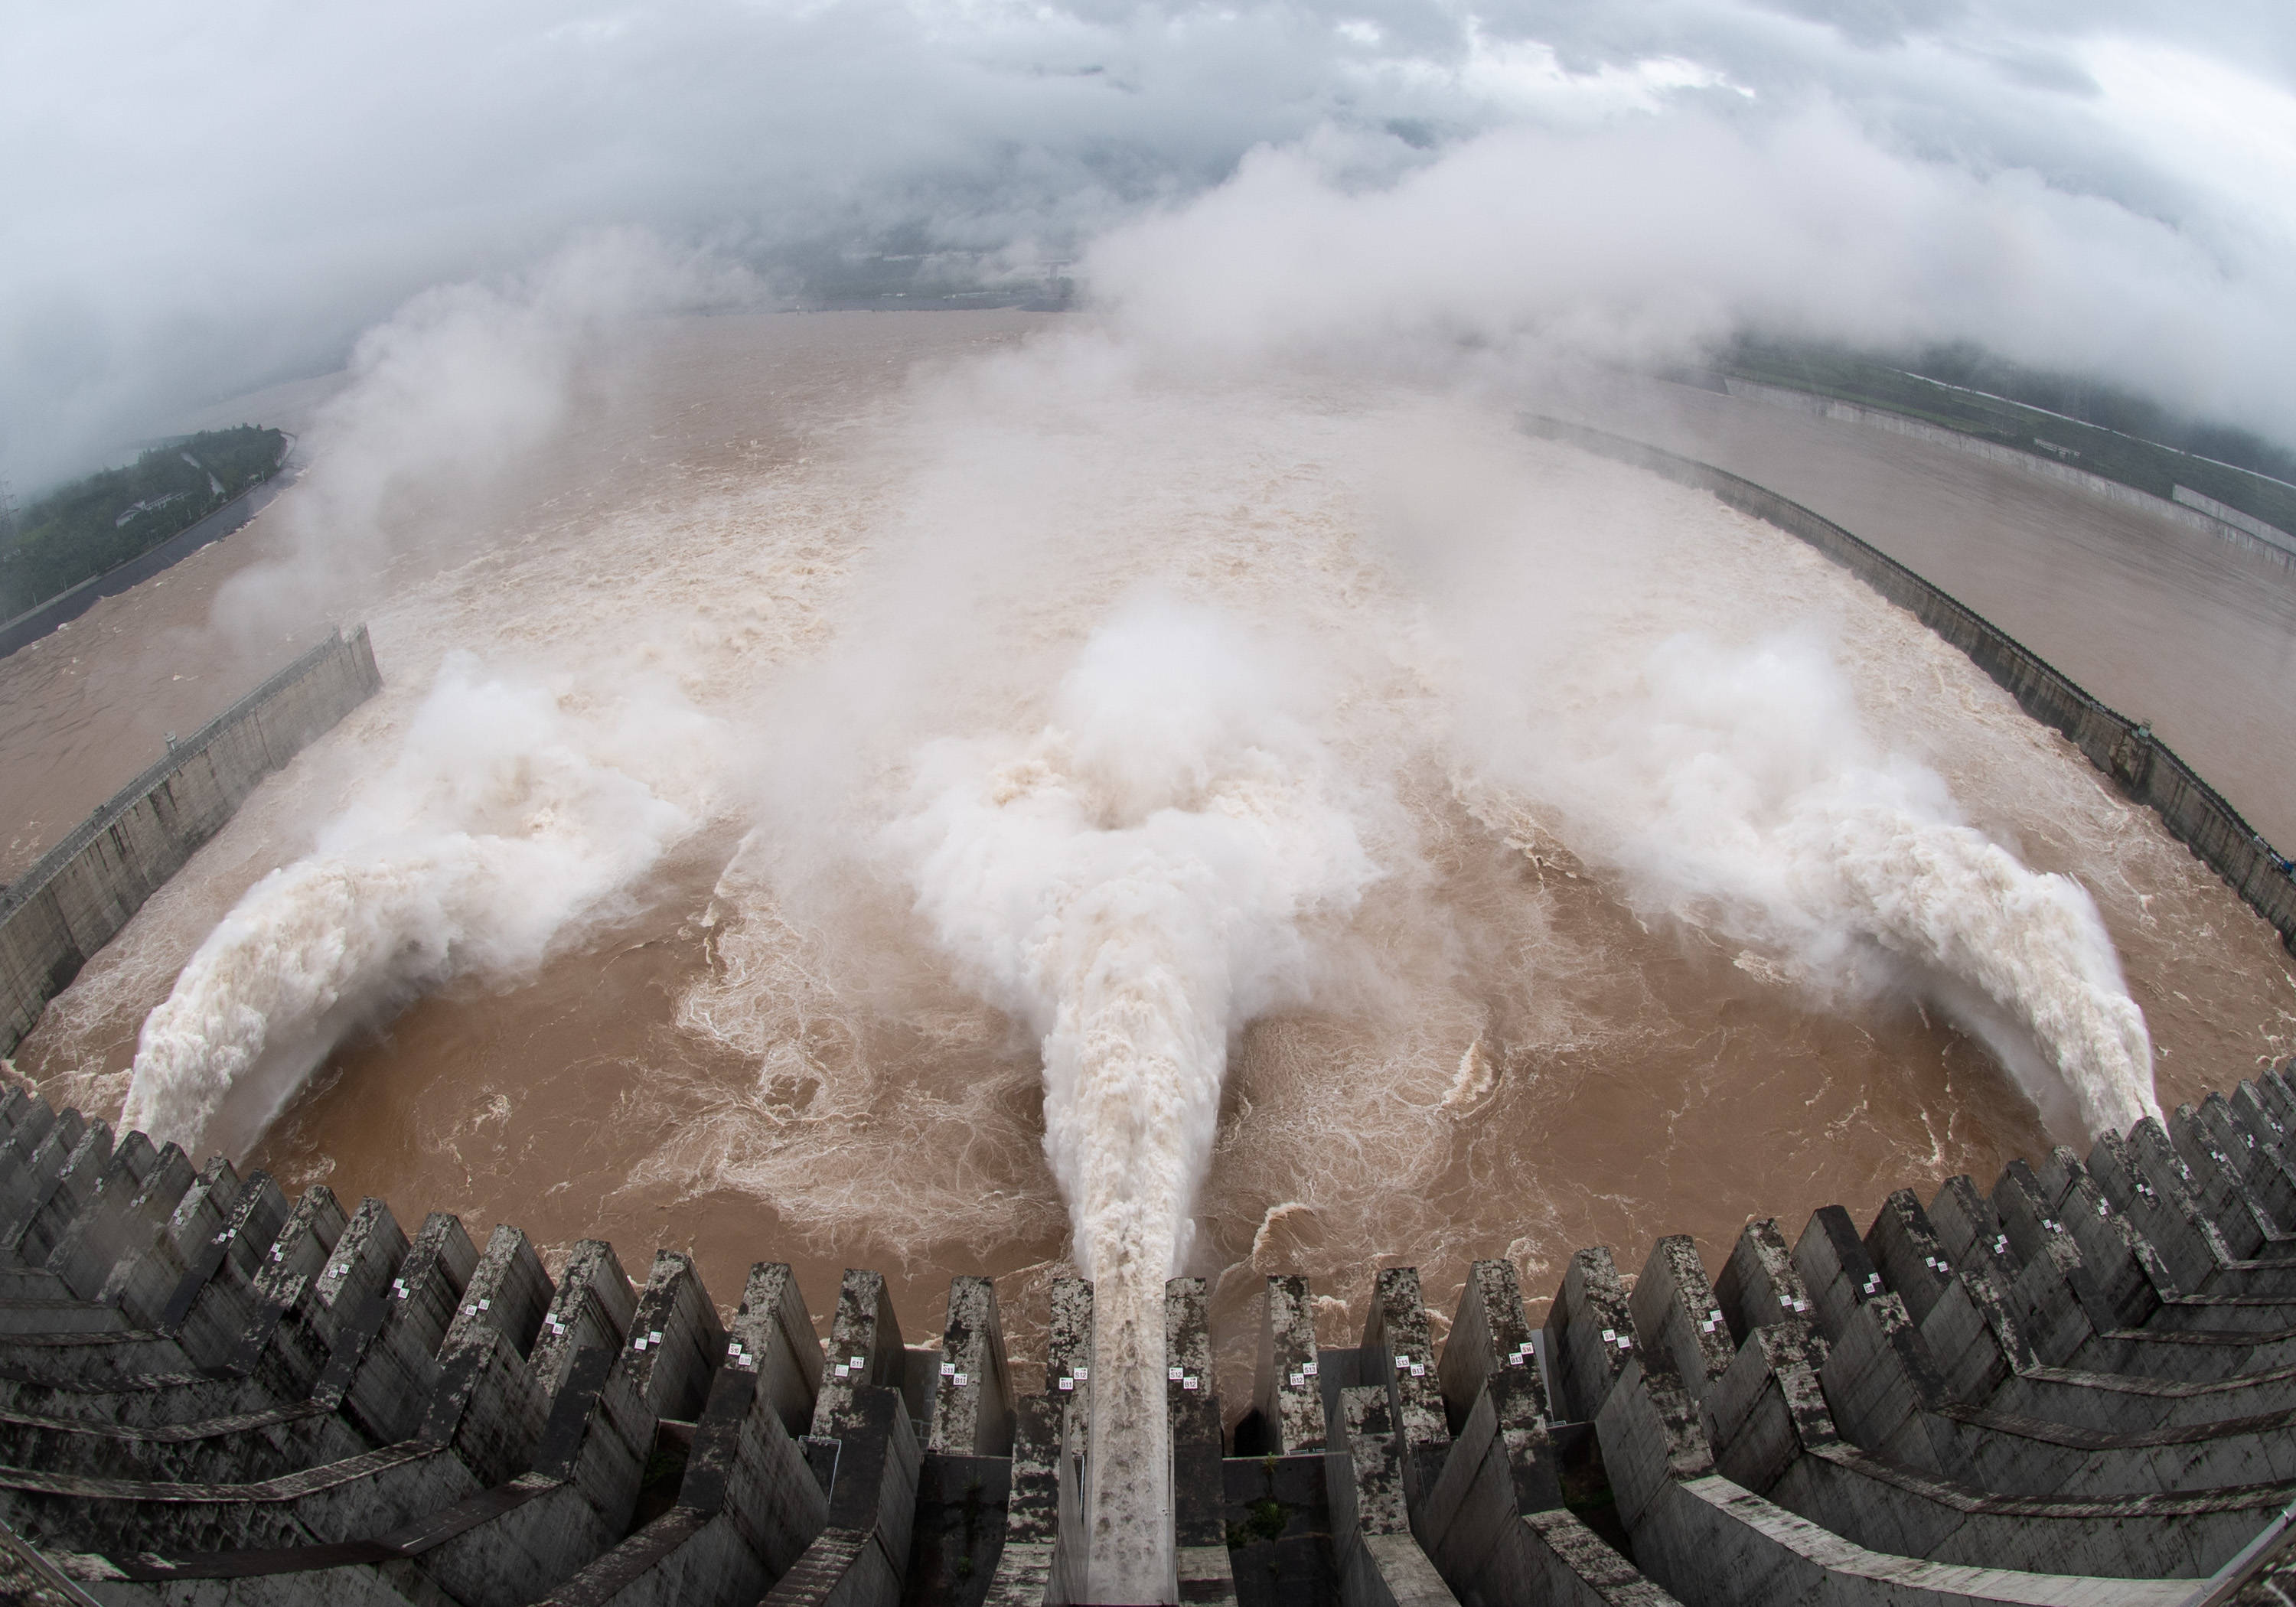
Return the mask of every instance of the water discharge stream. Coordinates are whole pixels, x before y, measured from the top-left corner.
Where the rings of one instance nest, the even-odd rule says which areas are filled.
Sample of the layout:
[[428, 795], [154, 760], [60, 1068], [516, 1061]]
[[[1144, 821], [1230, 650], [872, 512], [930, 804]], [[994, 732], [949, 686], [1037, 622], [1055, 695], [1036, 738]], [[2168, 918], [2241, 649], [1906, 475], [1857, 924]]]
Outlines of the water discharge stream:
[[697, 824], [695, 816], [632, 775], [629, 761], [704, 754], [719, 733], [672, 691], [629, 688], [603, 720], [585, 721], [567, 712], [547, 687], [484, 676], [474, 658], [451, 654], [408, 727], [394, 762], [362, 787], [357, 802], [320, 830], [314, 852], [258, 881], [208, 937], [142, 1029], [121, 1120], [199, 1153], [245, 1154], [341, 1038], [461, 974], [508, 981], [529, 976], [568, 929], [595, 918]]
[[1028, 742], [943, 739], [917, 756], [913, 811], [887, 829], [937, 940], [971, 982], [1038, 1035], [1044, 1068], [1046, 1150], [1070, 1209], [1078, 1267], [1095, 1283], [1092, 1470], [1086, 1505], [1094, 1591], [1105, 1600], [1161, 1601], [1171, 1591], [1169, 1454], [1165, 1401], [1164, 1283], [1185, 1267], [1193, 1208], [1210, 1161], [1230, 1046], [1251, 1019], [1312, 1000], [1311, 929], [1343, 923], [1376, 873], [1350, 819], [1331, 795], [1332, 766], [1311, 724], [1286, 707], [1286, 679], [1219, 615], [1152, 603], [1125, 609], [1089, 637], [1053, 701], [1054, 722]]

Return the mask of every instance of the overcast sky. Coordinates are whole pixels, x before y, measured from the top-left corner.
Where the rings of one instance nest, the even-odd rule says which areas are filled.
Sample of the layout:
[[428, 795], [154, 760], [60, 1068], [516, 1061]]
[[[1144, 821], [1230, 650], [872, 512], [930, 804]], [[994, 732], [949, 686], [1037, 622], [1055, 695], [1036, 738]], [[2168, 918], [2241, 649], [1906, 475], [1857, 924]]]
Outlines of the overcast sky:
[[268, 0], [42, 5], [10, 0], [0, 64], [0, 169], [8, 175], [0, 269], [0, 467], [23, 493], [105, 457], [191, 405], [340, 363], [355, 336], [427, 285], [521, 269], [587, 229], [631, 225], [772, 271], [793, 247], [913, 237], [1027, 272], [1078, 258], [1095, 299], [1143, 326], [1250, 345], [1323, 340], [1357, 326], [1557, 340], [1630, 355], [1683, 346], [1745, 323], [1849, 340], [1975, 339], [2026, 360], [2088, 369], [2296, 443], [2296, 7], [2277, 0], [2184, 4], [1931, 0], [1243, 0], [1215, 5], [896, 0], [318, 6]]

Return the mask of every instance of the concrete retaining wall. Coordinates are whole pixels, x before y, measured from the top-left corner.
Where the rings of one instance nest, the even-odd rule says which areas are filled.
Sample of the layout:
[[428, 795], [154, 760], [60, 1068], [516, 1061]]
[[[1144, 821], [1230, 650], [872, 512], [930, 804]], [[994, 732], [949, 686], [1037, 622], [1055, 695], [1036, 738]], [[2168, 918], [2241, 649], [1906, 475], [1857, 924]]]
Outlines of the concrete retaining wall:
[[2006, 689], [2032, 717], [2061, 732], [2136, 799], [2155, 809], [2172, 833], [2208, 864], [2296, 949], [2296, 882], [2288, 862], [2221, 797], [2146, 727], [2113, 710], [1983, 617], [1833, 521], [1772, 491], [1718, 468], [1600, 430], [1542, 416], [1524, 421], [1529, 432], [1587, 449], [1712, 494], [1724, 503], [1796, 535], [1865, 581], [1886, 599], [1908, 610]]
[[366, 630], [362, 626], [347, 640], [338, 633], [273, 676], [129, 784], [43, 857], [20, 881], [0, 892], [0, 1053], [8, 1053], [31, 1029], [45, 1003], [70, 983], [90, 956], [122, 928], [144, 900], [226, 824], [253, 788], [381, 687]]
[[2095, 473], [1993, 441], [1881, 409], [1871, 408], [1824, 396], [1727, 377], [1722, 381], [1730, 396], [1833, 420], [1856, 422], [1959, 450], [1997, 463], [2070, 485], [2090, 494], [2169, 519], [2291, 568], [2296, 568], [2296, 539], [2268, 524], [2181, 487], [2173, 501]]
[[2296, 553], [2296, 536], [2182, 484], [2173, 484], [2172, 500], [2237, 529], [2246, 531], [2262, 540]]
[[4, 657], [81, 615], [103, 597], [118, 594], [181, 561], [200, 548], [237, 530], [251, 520], [291, 481], [293, 475], [283, 472], [254, 487], [149, 551], [0, 623], [0, 657]]

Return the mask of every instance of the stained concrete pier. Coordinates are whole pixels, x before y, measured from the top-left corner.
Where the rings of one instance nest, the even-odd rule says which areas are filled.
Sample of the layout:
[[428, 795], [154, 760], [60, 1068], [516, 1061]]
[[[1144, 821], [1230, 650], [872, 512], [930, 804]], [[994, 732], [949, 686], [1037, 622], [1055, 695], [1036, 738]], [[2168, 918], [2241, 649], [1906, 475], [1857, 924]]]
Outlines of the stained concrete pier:
[[[1476, 1263], [1440, 1343], [1414, 1270], [1373, 1272], [1356, 1344], [1319, 1343], [1307, 1278], [1267, 1278], [1251, 1378], [1216, 1376], [1202, 1281], [1169, 1283], [1166, 1332], [1177, 1600], [1253, 1607], [1919, 1602], [2148, 1607], [2291, 1599], [2296, 1557], [2284, 1515], [2296, 1505], [2296, 1082], [2284, 1067], [2092, 1146], [1890, 1197], [1865, 1226], [1829, 1205], [1800, 1228], [1756, 1220], [1712, 1270], [1686, 1237], [1663, 1237], [1627, 1265], [1605, 1246], [1576, 1252], [1537, 1322], [1510, 1262]], [[1053, 1286], [1044, 1367], [1015, 1365], [993, 1284], [959, 1277], [939, 1344], [907, 1345], [882, 1276], [850, 1269], [821, 1334], [787, 1263], [759, 1261], [728, 1313], [682, 1252], [659, 1251], [636, 1282], [604, 1242], [575, 1244], [554, 1275], [514, 1226], [478, 1236], [445, 1213], [406, 1229], [377, 1199], [348, 1206], [320, 1185], [291, 1201], [273, 1183], [11, 1090], [0, 1103], [0, 1571], [12, 1599], [59, 1603], [676, 1603], [971, 1607], [1092, 1602], [1079, 1500], [1090, 1455], [1091, 1287], [1071, 1279]]]

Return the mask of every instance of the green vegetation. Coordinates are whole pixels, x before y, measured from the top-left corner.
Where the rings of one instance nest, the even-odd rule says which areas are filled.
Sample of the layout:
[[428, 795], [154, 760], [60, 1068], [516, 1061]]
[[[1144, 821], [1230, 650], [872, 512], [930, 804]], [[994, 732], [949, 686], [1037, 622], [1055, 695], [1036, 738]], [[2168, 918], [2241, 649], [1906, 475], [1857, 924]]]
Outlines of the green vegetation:
[[1242, 1521], [1231, 1521], [1226, 1526], [1226, 1540], [1229, 1549], [1239, 1549], [1251, 1545], [1273, 1542], [1281, 1537], [1289, 1521], [1289, 1513], [1283, 1503], [1269, 1498], [1249, 1504], [1245, 1509], [1248, 1515]]
[[187, 437], [148, 449], [129, 467], [103, 471], [54, 491], [25, 509], [14, 532], [0, 531], [0, 619], [14, 615], [151, 550], [276, 471], [287, 446], [281, 430], [244, 425]]
[[1938, 348], [1906, 357], [1886, 357], [1835, 348], [1744, 340], [1717, 357], [1716, 366], [1728, 376], [1804, 390], [1909, 416], [2024, 451], [2037, 453], [2167, 499], [2179, 484], [2291, 533], [2296, 533], [2296, 456], [2246, 431], [2184, 419], [2154, 404], [2098, 383], [2021, 368], [1966, 348]]

